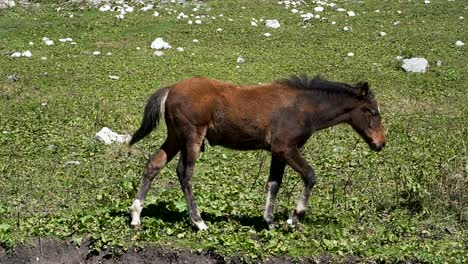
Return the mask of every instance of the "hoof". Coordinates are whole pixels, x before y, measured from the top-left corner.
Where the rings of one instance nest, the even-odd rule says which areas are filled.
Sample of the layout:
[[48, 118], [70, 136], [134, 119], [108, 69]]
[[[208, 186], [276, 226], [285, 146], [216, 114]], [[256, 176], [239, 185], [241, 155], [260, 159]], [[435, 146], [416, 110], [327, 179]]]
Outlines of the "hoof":
[[208, 229], [208, 228], [204, 222], [205, 221], [196, 221], [198, 222], [193, 222], [193, 224], [195, 227], [196, 228], [201, 231], [204, 231]]

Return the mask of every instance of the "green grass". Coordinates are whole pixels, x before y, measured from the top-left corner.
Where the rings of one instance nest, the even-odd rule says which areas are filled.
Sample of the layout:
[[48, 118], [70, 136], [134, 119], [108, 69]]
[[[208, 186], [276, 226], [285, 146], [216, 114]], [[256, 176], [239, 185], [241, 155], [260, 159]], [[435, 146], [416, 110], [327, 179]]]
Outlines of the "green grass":
[[[328, 19], [304, 24], [298, 14], [293, 14], [275, 1], [210, 1], [195, 13], [208, 15], [202, 25], [187, 26], [187, 20], [179, 20], [162, 9], [158, 18], [136, 10], [122, 21], [116, 21], [114, 14], [64, 3], [60, 12], [52, 2], [0, 11], [0, 52], [31, 50], [34, 57], [13, 59], [6, 55], [0, 55], [0, 242], [6, 247], [25, 242], [31, 237], [44, 236], [71, 238], [77, 243], [91, 237], [93, 248], [118, 250], [136, 246], [158, 245], [199, 250], [213, 249], [228, 256], [237, 253], [249, 260], [270, 255], [315, 256], [328, 252], [337, 257], [350, 255], [369, 260], [386, 261], [411, 260], [423, 262], [466, 262], [468, 206], [467, 153], [468, 129], [468, 66], [466, 47], [455, 47], [455, 41], [468, 37], [466, 22], [457, 17], [468, 15], [463, 1], [432, 1], [428, 6], [421, 1], [394, 1], [388, 2], [374, 1], [337, 1], [338, 6], [355, 11], [359, 16], [353, 17], [326, 9], [322, 16]], [[379, 100], [387, 130], [387, 148], [381, 153], [373, 153], [349, 127], [340, 126], [316, 133], [302, 151], [316, 170], [318, 181], [301, 228], [293, 232], [264, 230], [262, 217], [265, 197], [264, 184], [267, 178], [269, 158], [267, 153], [231, 151], [220, 147], [208, 147], [197, 164], [194, 186], [197, 202], [210, 229], [206, 232], [196, 232], [190, 226], [183, 197], [175, 173], [175, 162], [170, 163], [153, 184], [144, 213], [142, 230], [131, 230], [127, 210], [137, 189], [146, 159], [164, 141], [165, 131], [163, 125], [149, 137], [131, 149], [120, 145], [103, 145], [93, 140], [93, 135], [105, 125], [120, 133], [132, 133], [139, 125], [145, 100], [156, 89], [193, 75], [201, 75], [242, 84], [255, 84], [302, 73], [321, 74], [328, 78], [348, 82], [369, 81]], [[295, 204], [301, 185], [299, 177], [288, 168], [279, 196], [275, 216], [279, 223], [284, 223]], [[396, 55], [425, 57], [431, 64], [426, 74], [403, 73], [395, 59]], [[153, 57], [149, 45], [159, 35], [173, 46], [163, 57]], [[250, 25], [251, 17], [280, 20], [281, 29], [267, 29], [260, 21], [258, 28]], [[194, 5], [185, 6], [168, 6], [191, 15]], [[76, 46], [60, 43], [57, 38], [73, 37]], [[45, 35], [56, 42], [54, 46], [45, 46], [41, 40]], [[236, 59], [241, 54], [247, 62], [236, 69]], [[17, 82], [8, 81], [6, 77], [14, 73], [20, 78]], [[311, 13], [314, 4], [297, 8]], [[101, 57], [90, 54], [96, 49], [102, 52]], [[118, 75], [120, 80], [110, 80], [107, 75]], [[343, 26], [351, 26], [352, 32], [343, 32]], [[79, 161], [80, 165], [69, 165], [66, 161]], [[442, 60], [441, 68], [434, 65], [436, 60]], [[387, 37], [379, 37], [379, 31], [387, 32]], [[263, 36], [264, 32], [273, 33], [269, 39]], [[184, 47], [184, 52], [175, 51], [178, 46]], [[347, 52], [353, 52], [355, 57], [346, 57]]]

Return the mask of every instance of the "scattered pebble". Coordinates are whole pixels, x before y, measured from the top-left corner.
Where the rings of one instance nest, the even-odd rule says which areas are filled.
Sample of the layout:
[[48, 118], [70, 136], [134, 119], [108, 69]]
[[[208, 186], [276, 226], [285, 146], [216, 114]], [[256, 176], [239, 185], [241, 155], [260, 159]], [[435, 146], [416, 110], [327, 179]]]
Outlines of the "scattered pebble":
[[465, 44], [465, 43], [459, 40], [455, 42], [455, 45], [458, 46], [464, 46]]
[[195, 43], [199, 43], [199, 40], [197, 39], [193, 39], [192, 42]]
[[316, 12], [323, 12], [324, 10], [325, 9], [321, 6], [317, 6], [319, 7], [315, 7], [314, 10]]
[[165, 42], [161, 37], [157, 37], [153, 42], [152, 41], [151, 48], [157, 50], [165, 49], [169, 49], [172, 47], [168, 44], [170, 43]]
[[69, 165], [80, 165], [80, 162], [78, 161], [73, 161], [75, 160], [71, 161], [68, 161], [64, 164]]
[[265, 24], [266, 26], [271, 28], [276, 29], [280, 27], [280, 24], [278, 20], [276, 19], [272, 19], [274, 20], [265, 20]]
[[354, 55], [354, 53], [350, 52], [346, 55], [349, 57], [353, 57]]
[[428, 66], [428, 61], [424, 58], [420, 58], [414, 57], [416, 58], [404, 59], [403, 60], [402, 68], [407, 72], [424, 73], [425, 73]]
[[157, 50], [152, 54], [155, 56], [160, 57], [164, 55], [164, 53], [162, 51], [158, 50]]
[[336, 11], [341, 12], [346, 12], [346, 9], [342, 8], [337, 8]]
[[102, 53], [99, 51], [95, 51], [94, 50], [93, 55], [98, 56]]
[[266, 37], [270, 37], [273, 35], [270, 33], [264, 33], [263, 35]]
[[436, 62], [436, 66], [441, 67], [442, 65], [442, 61], [441, 60], [437, 60]]
[[15, 52], [11, 54], [12, 59], [13, 58], [17, 58], [21, 57], [21, 53], [19, 52]]
[[387, 34], [385, 32], [381, 32], [379, 33], [381, 37], [385, 37]]
[[35, 44], [33, 42], [29, 42], [29, 45], [33, 46]]
[[118, 76], [112, 75], [107, 76], [112, 80], [119, 80], [120, 78]]
[[181, 47], [177, 47], [176, 50], [179, 52], [183, 52], [184, 50], [185, 49]]
[[111, 10], [111, 6], [107, 5], [103, 5], [105, 6], [102, 6], [98, 9], [102, 12], [105, 12]]
[[59, 42], [65, 43], [66, 42], [73, 42], [73, 39], [71, 38], [61, 38], [63, 39], [59, 39]]
[[159, 17], [160, 14], [156, 11], [153, 13], [154, 18], [155, 17]]
[[257, 26], [257, 23], [255, 21], [251, 21], [251, 25], [253, 26]]
[[47, 37], [43, 37], [42, 40], [46, 45], [50, 46], [54, 44], [54, 42], [48, 38]]
[[105, 55], [110, 56], [113, 54], [110, 52], [109, 52]]
[[347, 14], [349, 17], [353, 17], [356, 16], [355, 12], [351, 11], [348, 11]]
[[95, 135], [95, 139], [106, 144], [119, 143], [127, 143], [130, 141], [131, 137], [130, 135], [120, 135], [114, 132], [108, 128], [104, 127]]
[[7, 80], [12, 81], [14, 82], [19, 80], [19, 79], [16, 74], [14, 74], [9, 76], [8, 75]]
[[245, 63], [245, 59], [241, 57], [238, 57], [236, 62], [238, 63], [236, 64], [241, 64]]
[[425, 0], [424, 3], [426, 4], [430, 4], [430, 1], [429, 0]]
[[216, 32], [217, 31], [218, 32], [222, 32], [224, 30], [221, 28], [217, 28]]
[[23, 57], [28, 57], [28, 58], [32, 56], [32, 53], [28, 50], [24, 52], [20, 55]]
[[346, 32], [351, 30], [348, 26], [344, 26], [346, 27], [343, 27], [343, 31], [345, 31]]

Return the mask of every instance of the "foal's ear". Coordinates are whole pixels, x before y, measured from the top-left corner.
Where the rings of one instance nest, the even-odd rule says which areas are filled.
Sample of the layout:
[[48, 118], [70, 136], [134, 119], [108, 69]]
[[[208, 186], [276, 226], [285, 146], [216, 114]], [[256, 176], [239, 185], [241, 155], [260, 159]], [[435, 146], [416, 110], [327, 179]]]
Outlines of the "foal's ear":
[[357, 87], [359, 92], [359, 96], [363, 98], [367, 98], [369, 93], [369, 86], [368, 82], [360, 82], [356, 84], [356, 88]]

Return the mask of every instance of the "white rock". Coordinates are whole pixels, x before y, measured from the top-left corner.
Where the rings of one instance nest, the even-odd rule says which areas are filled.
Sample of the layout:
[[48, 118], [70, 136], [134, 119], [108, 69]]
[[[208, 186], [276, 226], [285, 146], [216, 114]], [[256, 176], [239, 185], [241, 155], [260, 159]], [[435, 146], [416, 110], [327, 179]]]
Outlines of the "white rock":
[[426, 4], [430, 4], [430, 1], [429, 0], [425, 0], [424, 3]]
[[168, 44], [170, 43], [165, 42], [161, 37], [157, 37], [153, 42], [152, 41], [151, 48], [157, 50], [165, 49], [169, 49], [172, 47]]
[[202, 21], [200, 20], [195, 20], [195, 24], [199, 24], [198, 25], [202, 24]]
[[458, 46], [464, 46], [465, 44], [465, 43], [459, 40], [455, 42], [455, 45]]
[[79, 161], [71, 160], [73, 161], [68, 161], [64, 164], [69, 165], [80, 165], [81, 164], [80, 161]]
[[251, 25], [253, 26], [257, 26], [257, 23], [255, 21], [251, 21]]
[[33, 46], [35, 44], [33, 42], [29, 42], [29, 45]]
[[437, 60], [436, 62], [436, 66], [441, 67], [442, 65], [442, 61], [441, 60]]
[[462, 20], [465, 18], [462, 16], [460, 16], [459, 19]]
[[153, 14], [154, 17], [158, 17], [159, 15], [159, 14], [156, 10]]
[[99, 51], [95, 51], [94, 50], [93, 55], [98, 56], [102, 53]]
[[348, 11], [347, 14], [349, 17], [353, 17], [356, 16], [355, 12], [351, 11]]
[[185, 49], [181, 47], [177, 47], [176, 50], [179, 52], [183, 52], [184, 50]]
[[313, 19], [314, 17], [315, 16], [311, 13], [305, 13], [307, 14], [302, 14], [301, 16], [303, 19], [303, 21], [307, 21]]
[[158, 50], [157, 50], [152, 54], [155, 56], [160, 57], [164, 55], [164, 53], [162, 51]]
[[102, 12], [105, 12], [111, 10], [111, 6], [109, 5], [105, 5], [101, 7], [98, 9]]
[[342, 8], [337, 8], [336, 11], [341, 12], [346, 12], [346, 9]]
[[403, 61], [402, 68], [407, 72], [425, 73], [428, 66], [428, 61], [424, 58], [411, 58], [409, 59], [403, 59]]
[[19, 52], [15, 52], [12, 54], [11, 55], [12, 58], [17, 58], [21, 57], [21, 53]]
[[267, 32], [267, 33], [262, 34], [266, 37], [271, 37], [272, 35], [272, 34]]
[[193, 24], [193, 22], [194, 21], [190, 20], [187, 22], [189, 25]]
[[315, 7], [314, 10], [316, 12], [323, 12], [324, 10], [325, 9], [321, 6], [317, 6], [319, 7]]
[[238, 57], [236, 62], [238, 63], [236, 64], [241, 64], [245, 63], [245, 59], [241, 58], [243, 57]]
[[31, 51], [28, 50], [24, 52], [20, 55], [22, 56], [25, 57], [29, 57], [28, 58], [32, 56], [32, 55]]
[[397, 21], [392, 24], [396, 25], [400, 24], [400, 21]]
[[47, 60], [47, 57], [41, 57], [41, 60]]
[[119, 20], [123, 20], [125, 16], [123, 15], [125, 14], [119, 14], [114, 17]]
[[346, 31], [350, 31], [350, 28], [348, 26], [344, 26], [346, 27], [343, 27], [343, 31], [348, 32]]
[[193, 39], [192, 42], [195, 43], [199, 43], [199, 40], [197, 39]]
[[224, 30], [221, 28], [217, 28], [216, 32], [217, 31], [218, 32], [222, 32]]
[[130, 6], [129, 6], [125, 8], [125, 12], [126, 12], [130, 13], [134, 11], [134, 8]]
[[265, 23], [266, 26], [271, 28], [276, 29], [280, 27], [280, 24], [278, 20], [276, 19], [272, 19], [274, 20], [266, 20]]
[[129, 135], [121, 135], [114, 132], [108, 128], [104, 127], [95, 135], [95, 139], [106, 144], [119, 143], [127, 143], [131, 140], [131, 136]]
[[350, 52], [347, 54], [347, 56], [352, 57], [354, 56], [354, 53]]
[[291, 12], [293, 13], [297, 13], [300, 12], [296, 9], [292, 9]]
[[398, 61], [399, 61], [403, 60], [403, 56], [402, 56], [399, 55], [394, 58]]
[[114, 75], [109, 75], [108, 77], [112, 80], [119, 80], [119, 77]]
[[110, 56], [113, 54], [110, 52], [109, 52], [105, 55]]
[[387, 35], [385, 32], [381, 32], [379, 33], [381, 37], [383, 37]]

